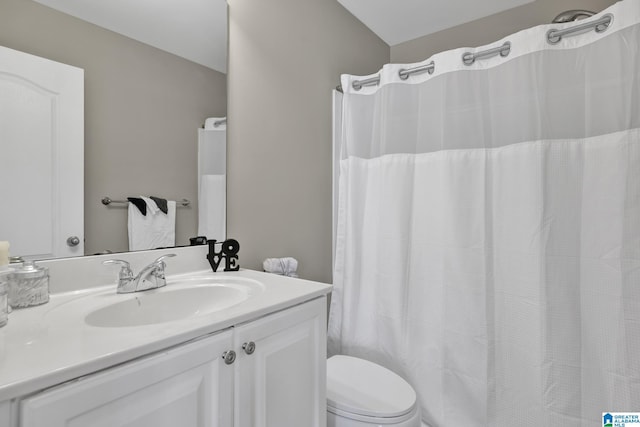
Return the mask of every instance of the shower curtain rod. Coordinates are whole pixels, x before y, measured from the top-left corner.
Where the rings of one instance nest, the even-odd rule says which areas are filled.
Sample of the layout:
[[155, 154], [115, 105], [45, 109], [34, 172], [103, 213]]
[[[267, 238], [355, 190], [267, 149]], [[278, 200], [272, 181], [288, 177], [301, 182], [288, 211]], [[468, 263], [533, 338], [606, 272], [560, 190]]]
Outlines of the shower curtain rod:
[[591, 17], [597, 13], [592, 11], [586, 10], [568, 10], [557, 15], [552, 21], [552, 23], [565, 23], [574, 21], [578, 20], [582, 18]]
[[[546, 34], [548, 43], [552, 44], [556, 44], [560, 42], [564, 36], [572, 35], [592, 29], [599, 33], [606, 31], [613, 20], [613, 14], [606, 14], [602, 18], [560, 30], [554, 29], [550, 29]], [[474, 53], [466, 52], [462, 55], [462, 60], [465, 65], [470, 65], [474, 63], [476, 59], [483, 59], [497, 55], [504, 57], [508, 56], [510, 52], [511, 43], [507, 41], [502, 46]], [[411, 75], [426, 72], [432, 75], [436, 67], [433, 60], [429, 64], [409, 69], [402, 69], [397, 72], [401, 80], [405, 80]], [[362, 87], [379, 85], [380, 79], [380, 75], [368, 79], [352, 81], [352, 86], [354, 90], [359, 91]], [[559, 15], [559, 17], [569, 12], [581, 12], [580, 16], [584, 16], [589, 11], [569, 11]], [[342, 85], [336, 87], [336, 91], [343, 92]]]

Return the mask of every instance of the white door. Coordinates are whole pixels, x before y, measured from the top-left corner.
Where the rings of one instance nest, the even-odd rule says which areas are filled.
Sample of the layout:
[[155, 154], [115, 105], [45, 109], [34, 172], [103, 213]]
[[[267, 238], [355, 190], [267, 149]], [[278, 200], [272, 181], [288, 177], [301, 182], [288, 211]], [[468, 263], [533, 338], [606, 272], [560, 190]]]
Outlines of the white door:
[[167, 351], [60, 386], [26, 399], [21, 403], [21, 427], [215, 427], [228, 427], [232, 425], [233, 385], [233, 365], [226, 365], [221, 357], [225, 350], [229, 350], [232, 342], [231, 330]]
[[326, 427], [326, 298], [320, 298], [312, 301], [237, 327], [235, 332], [234, 347], [237, 353], [236, 366], [234, 427]]
[[[84, 70], [0, 46], [0, 184], [0, 240], [10, 241], [12, 254], [35, 259], [84, 255], [84, 225], [83, 221], [84, 193]], [[77, 245], [73, 239], [68, 244], [67, 239], [77, 237]]]

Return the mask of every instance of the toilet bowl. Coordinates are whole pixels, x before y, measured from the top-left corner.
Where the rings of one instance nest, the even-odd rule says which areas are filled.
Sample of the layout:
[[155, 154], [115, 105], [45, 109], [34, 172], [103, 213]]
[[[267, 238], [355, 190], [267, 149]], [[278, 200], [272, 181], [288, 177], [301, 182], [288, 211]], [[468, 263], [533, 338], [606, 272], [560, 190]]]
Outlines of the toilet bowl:
[[415, 391], [406, 381], [396, 374], [381, 366], [363, 359], [341, 355], [337, 355], [327, 359], [327, 427], [421, 427], [420, 412]]

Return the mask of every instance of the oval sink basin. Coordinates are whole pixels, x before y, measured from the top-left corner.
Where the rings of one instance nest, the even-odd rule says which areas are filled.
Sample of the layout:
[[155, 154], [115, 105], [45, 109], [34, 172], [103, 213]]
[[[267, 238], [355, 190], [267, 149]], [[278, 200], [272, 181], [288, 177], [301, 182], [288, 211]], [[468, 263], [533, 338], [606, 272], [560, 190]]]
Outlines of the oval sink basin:
[[240, 303], [248, 299], [249, 295], [245, 290], [226, 286], [214, 285], [216, 286], [193, 286], [171, 289], [166, 287], [161, 289], [130, 294], [126, 300], [114, 303], [90, 312], [85, 318], [85, 322], [91, 326], [104, 327], [121, 327], [138, 326], [168, 322], [185, 319], [221, 310]]

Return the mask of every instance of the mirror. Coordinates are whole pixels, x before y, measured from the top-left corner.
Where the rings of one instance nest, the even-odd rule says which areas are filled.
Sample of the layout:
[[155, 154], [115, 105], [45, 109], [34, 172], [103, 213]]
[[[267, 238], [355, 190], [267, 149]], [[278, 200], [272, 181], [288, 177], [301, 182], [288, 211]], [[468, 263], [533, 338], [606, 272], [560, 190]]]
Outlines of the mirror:
[[[184, 49], [179, 46], [157, 48], [94, 24], [41, 4], [49, 2], [52, 7], [69, 7], [74, 1], [43, 0], [38, 2], [30, 0], [3, 0], [0, 4], [0, 45], [16, 50], [84, 69], [84, 237], [84, 254], [128, 251], [127, 204], [112, 204], [106, 207], [101, 201], [105, 196], [118, 201], [137, 195], [152, 196], [179, 201], [185, 198], [191, 202], [188, 207], [176, 207], [175, 245], [189, 245], [189, 238], [198, 235], [198, 134], [208, 117], [226, 117], [226, 63], [218, 70], [211, 68], [213, 63], [201, 65], [205, 60], [183, 58], [166, 51]], [[186, 19], [176, 19], [175, 14], [171, 20], [189, 25], [182, 33], [209, 40]], [[141, 5], [141, 13], [145, 19], [132, 26], [150, 29], [153, 16]], [[197, 0], [203, 4], [222, 4], [225, 25], [223, 46], [226, 50], [226, 0]], [[108, 4], [128, 6], [127, 13], [118, 14], [132, 22], [135, 14], [129, 1], [113, 1]], [[13, 200], [8, 204], [3, 200], [3, 209], [13, 206], [20, 208], [21, 200]], [[79, 4], [104, 5], [104, 2], [86, 0], [74, 2]], [[99, 17], [110, 15], [104, 9], [97, 9]], [[11, 225], [1, 223], [0, 232]], [[169, 32], [165, 26], [161, 32]]]

